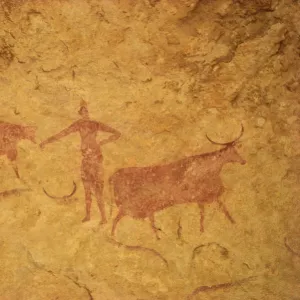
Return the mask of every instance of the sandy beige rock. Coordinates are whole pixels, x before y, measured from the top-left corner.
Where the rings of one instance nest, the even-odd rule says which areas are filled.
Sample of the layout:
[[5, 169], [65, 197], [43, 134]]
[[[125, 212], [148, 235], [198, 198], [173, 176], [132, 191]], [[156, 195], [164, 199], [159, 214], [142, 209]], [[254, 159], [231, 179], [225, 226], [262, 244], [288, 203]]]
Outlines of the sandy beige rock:
[[[104, 176], [104, 199], [108, 223], [100, 226], [100, 215], [93, 197], [91, 221], [82, 224], [85, 211], [85, 195], [80, 173], [81, 157], [79, 135], [73, 134], [42, 149], [24, 138], [17, 143], [20, 180], [16, 177], [10, 162], [4, 155], [0, 155], [0, 288], [1, 300], [66, 299], [125, 300], [238, 299], [291, 300], [300, 296], [299, 188], [300, 76], [299, 38], [300, 26], [300, 5], [297, 1], [163, 0], [130, 1], [126, 0], [78, 0], [74, 1], [2, 0], [0, 7], [0, 88], [1, 122], [37, 126], [37, 143], [65, 128], [78, 119], [78, 110], [82, 98], [87, 101], [91, 118], [122, 132], [119, 140], [102, 146]], [[198, 204], [183, 204], [164, 209], [155, 214], [156, 225], [161, 231], [157, 240], [148, 220], [136, 220], [126, 215], [118, 225], [115, 238], [111, 237], [112, 222], [118, 212], [107, 179], [119, 168], [160, 165], [222, 148], [210, 143], [205, 135], [219, 142], [231, 141], [239, 134], [241, 122], [245, 129], [237, 150], [246, 161], [247, 165], [227, 164], [220, 173], [226, 192], [220, 197], [237, 223], [232, 224], [214, 203], [205, 206], [204, 232], [200, 232]], [[53, 195], [61, 196], [71, 192], [74, 180], [78, 191], [69, 199], [51, 199], [44, 194], [43, 188]], [[105, 139], [109, 134], [101, 133], [97, 140]]]

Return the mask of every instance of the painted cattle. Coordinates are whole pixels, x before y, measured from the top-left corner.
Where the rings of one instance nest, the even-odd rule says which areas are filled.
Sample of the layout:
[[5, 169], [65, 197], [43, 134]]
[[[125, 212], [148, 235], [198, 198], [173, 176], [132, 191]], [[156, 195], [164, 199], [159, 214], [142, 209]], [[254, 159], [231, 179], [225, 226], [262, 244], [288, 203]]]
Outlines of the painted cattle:
[[220, 177], [220, 173], [224, 165], [228, 163], [236, 163], [245, 164], [246, 162], [239, 154], [236, 149], [236, 144], [244, 132], [243, 125], [238, 138], [233, 141], [226, 143], [218, 143], [213, 141], [206, 135], [209, 141], [215, 144], [224, 146], [218, 151], [191, 156], [169, 164], [144, 167], [136, 167], [124, 168], [117, 171], [110, 177], [109, 182], [114, 193], [114, 199], [119, 211], [113, 223], [111, 235], [114, 235], [117, 224], [125, 215], [140, 219], [149, 218], [153, 229], [158, 239], [157, 230], [154, 220], [154, 214], [159, 211], [177, 204], [190, 203], [197, 203], [200, 209], [200, 230], [204, 232], [204, 205], [214, 202], [218, 203], [220, 208], [231, 223], [235, 222], [229, 213], [224, 203], [220, 202], [220, 196], [225, 191]]
[[13, 124], [5, 122], [0, 122], [0, 156], [5, 154], [12, 164], [14, 170], [17, 177], [20, 178], [16, 162], [17, 156], [17, 143], [21, 140], [25, 139], [35, 143], [35, 138], [36, 126], [28, 126]]

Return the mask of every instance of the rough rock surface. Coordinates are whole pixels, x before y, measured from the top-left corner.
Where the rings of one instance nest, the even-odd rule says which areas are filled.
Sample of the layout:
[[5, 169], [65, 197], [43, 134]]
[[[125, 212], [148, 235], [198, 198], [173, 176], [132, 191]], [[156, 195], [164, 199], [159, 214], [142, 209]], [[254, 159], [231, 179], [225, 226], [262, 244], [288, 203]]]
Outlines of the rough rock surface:
[[[105, 185], [103, 194], [109, 223], [100, 226], [97, 205], [93, 199], [91, 222], [81, 223], [84, 212], [84, 191], [80, 176], [81, 157], [79, 135], [72, 135], [43, 149], [27, 140], [18, 142], [18, 165], [21, 179], [17, 179], [6, 157], [0, 155], [0, 300], [78, 299], [111, 300], [244, 299], [297, 300], [300, 294], [300, 203], [300, 136], [300, 2], [289, 0], [62, 0], [0, 0], [0, 85], [1, 121], [36, 126], [38, 143], [66, 127], [78, 118], [77, 112], [81, 99], [87, 100], [91, 117], [116, 129], [122, 133], [120, 140], [102, 146]], [[110, 234], [112, 221], [117, 212], [115, 204], [110, 217], [111, 194], [106, 181], [117, 169], [133, 166], [149, 166], [168, 163], [189, 156], [221, 149], [206, 139], [205, 134], [218, 141], [229, 141], [238, 135], [242, 122], [245, 129], [238, 151], [248, 164], [227, 164], [220, 174], [226, 190], [221, 197], [237, 223], [231, 224], [215, 203], [205, 206], [205, 231], [199, 231], [199, 207], [195, 204], [184, 204], [166, 208], [155, 215], [157, 227], [161, 229], [159, 241], [155, 236], [148, 221], [124, 217], [118, 225], [114, 240]], [[55, 195], [68, 194], [74, 180], [78, 187], [76, 194], [67, 201], [51, 199], [43, 193], [43, 187]], [[19, 193], [1, 193], [13, 189], [20, 189]]]

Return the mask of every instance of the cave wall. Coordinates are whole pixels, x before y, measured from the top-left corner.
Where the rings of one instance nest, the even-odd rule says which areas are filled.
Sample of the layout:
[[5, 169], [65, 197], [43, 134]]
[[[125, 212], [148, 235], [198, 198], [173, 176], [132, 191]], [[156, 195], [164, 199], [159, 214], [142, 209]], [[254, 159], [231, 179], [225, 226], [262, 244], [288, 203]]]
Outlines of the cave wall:
[[[1, 300], [26, 299], [93, 299], [97, 300], [210, 299], [255, 299], [290, 300], [299, 298], [300, 254], [299, 228], [300, 106], [300, 2], [290, 0], [76, 0], [72, 1], [0, 0], [0, 102], [1, 106], [0, 141], [0, 284]], [[136, 219], [126, 215], [118, 224], [115, 236], [111, 236], [112, 223], [118, 212], [109, 184], [109, 178], [121, 168], [162, 166], [226, 147], [213, 144], [205, 137], [223, 143], [233, 141], [240, 133], [242, 123], [244, 131], [235, 148], [247, 164], [231, 163], [225, 164], [219, 175], [225, 190], [219, 198], [226, 206], [235, 223], [230, 220], [214, 200], [204, 205], [204, 231], [200, 230], [199, 213], [201, 209], [196, 203], [171, 205], [155, 213], [155, 222], [160, 240], [156, 238], [148, 219]], [[81, 175], [81, 142], [79, 134], [75, 133], [44, 147], [40, 143], [80, 119], [78, 111], [84, 99], [91, 118], [122, 133], [119, 139], [101, 146], [104, 187], [103, 196], [108, 222], [101, 225], [94, 191], [90, 221], [82, 223], [85, 211], [85, 193]], [[153, 195], [168, 197], [177, 187], [154, 183], [144, 188], [154, 202]], [[36, 133], [36, 144], [17, 131], [1, 125], [10, 123], [20, 127], [31, 126]], [[12, 161], [6, 154], [11, 140], [16, 141], [17, 159]], [[182, 171], [178, 176], [184, 176], [192, 183], [195, 173]], [[73, 196], [63, 198], [72, 190], [73, 181], [78, 189]], [[108, 137], [109, 133], [99, 132], [99, 141]], [[17, 164], [20, 178], [15, 175], [12, 164]], [[142, 177], [136, 193], [145, 185]], [[206, 190], [207, 202], [212, 191]], [[186, 185], [191, 198], [194, 192]], [[57, 197], [52, 200], [44, 191]], [[213, 177], [208, 169], [207, 181]]]

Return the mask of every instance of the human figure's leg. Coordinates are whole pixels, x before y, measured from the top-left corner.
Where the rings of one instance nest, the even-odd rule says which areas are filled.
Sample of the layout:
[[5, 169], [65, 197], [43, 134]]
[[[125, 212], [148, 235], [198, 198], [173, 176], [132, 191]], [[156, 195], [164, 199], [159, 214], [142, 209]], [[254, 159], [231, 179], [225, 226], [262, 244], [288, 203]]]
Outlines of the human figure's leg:
[[86, 215], [82, 222], [85, 222], [90, 220], [90, 215], [92, 199], [92, 191], [94, 180], [93, 175], [91, 172], [91, 168], [90, 161], [88, 157], [84, 157], [82, 161], [81, 170], [81, 178], [83, 183], [85, 194], [86, 211]]
[[90, 173], [92, 178], [91, 178], [95, 195], [97, 202], [98, 207], [101, 215], [101, 224], [103, 224], [107, 222], [105, 210], [105, 207], [103, 199], [103, 191], [104, 185], [103, 178], [102, 159], [97, 157], [90, 166]]
[[91, 190], [90, 183], [86, 181], [83, 180], [83, 182], [85, 193], [86, 212], [86, 214], [85, 218], [81, 221], [84, 222], [89, 221], [90, 219], [90, 214], [92, 199], [91, 194]]
[[102, 220], [101, 219], [101, 224], [105, 224], [107, 222], [105, 210], [105, 207], [102, 195], [103, 193], [103, 181], [99, 181], [101, 182], [97, 182], [95, 188], [95, 194], [97, 201], [97, 202], [101, 216]]

